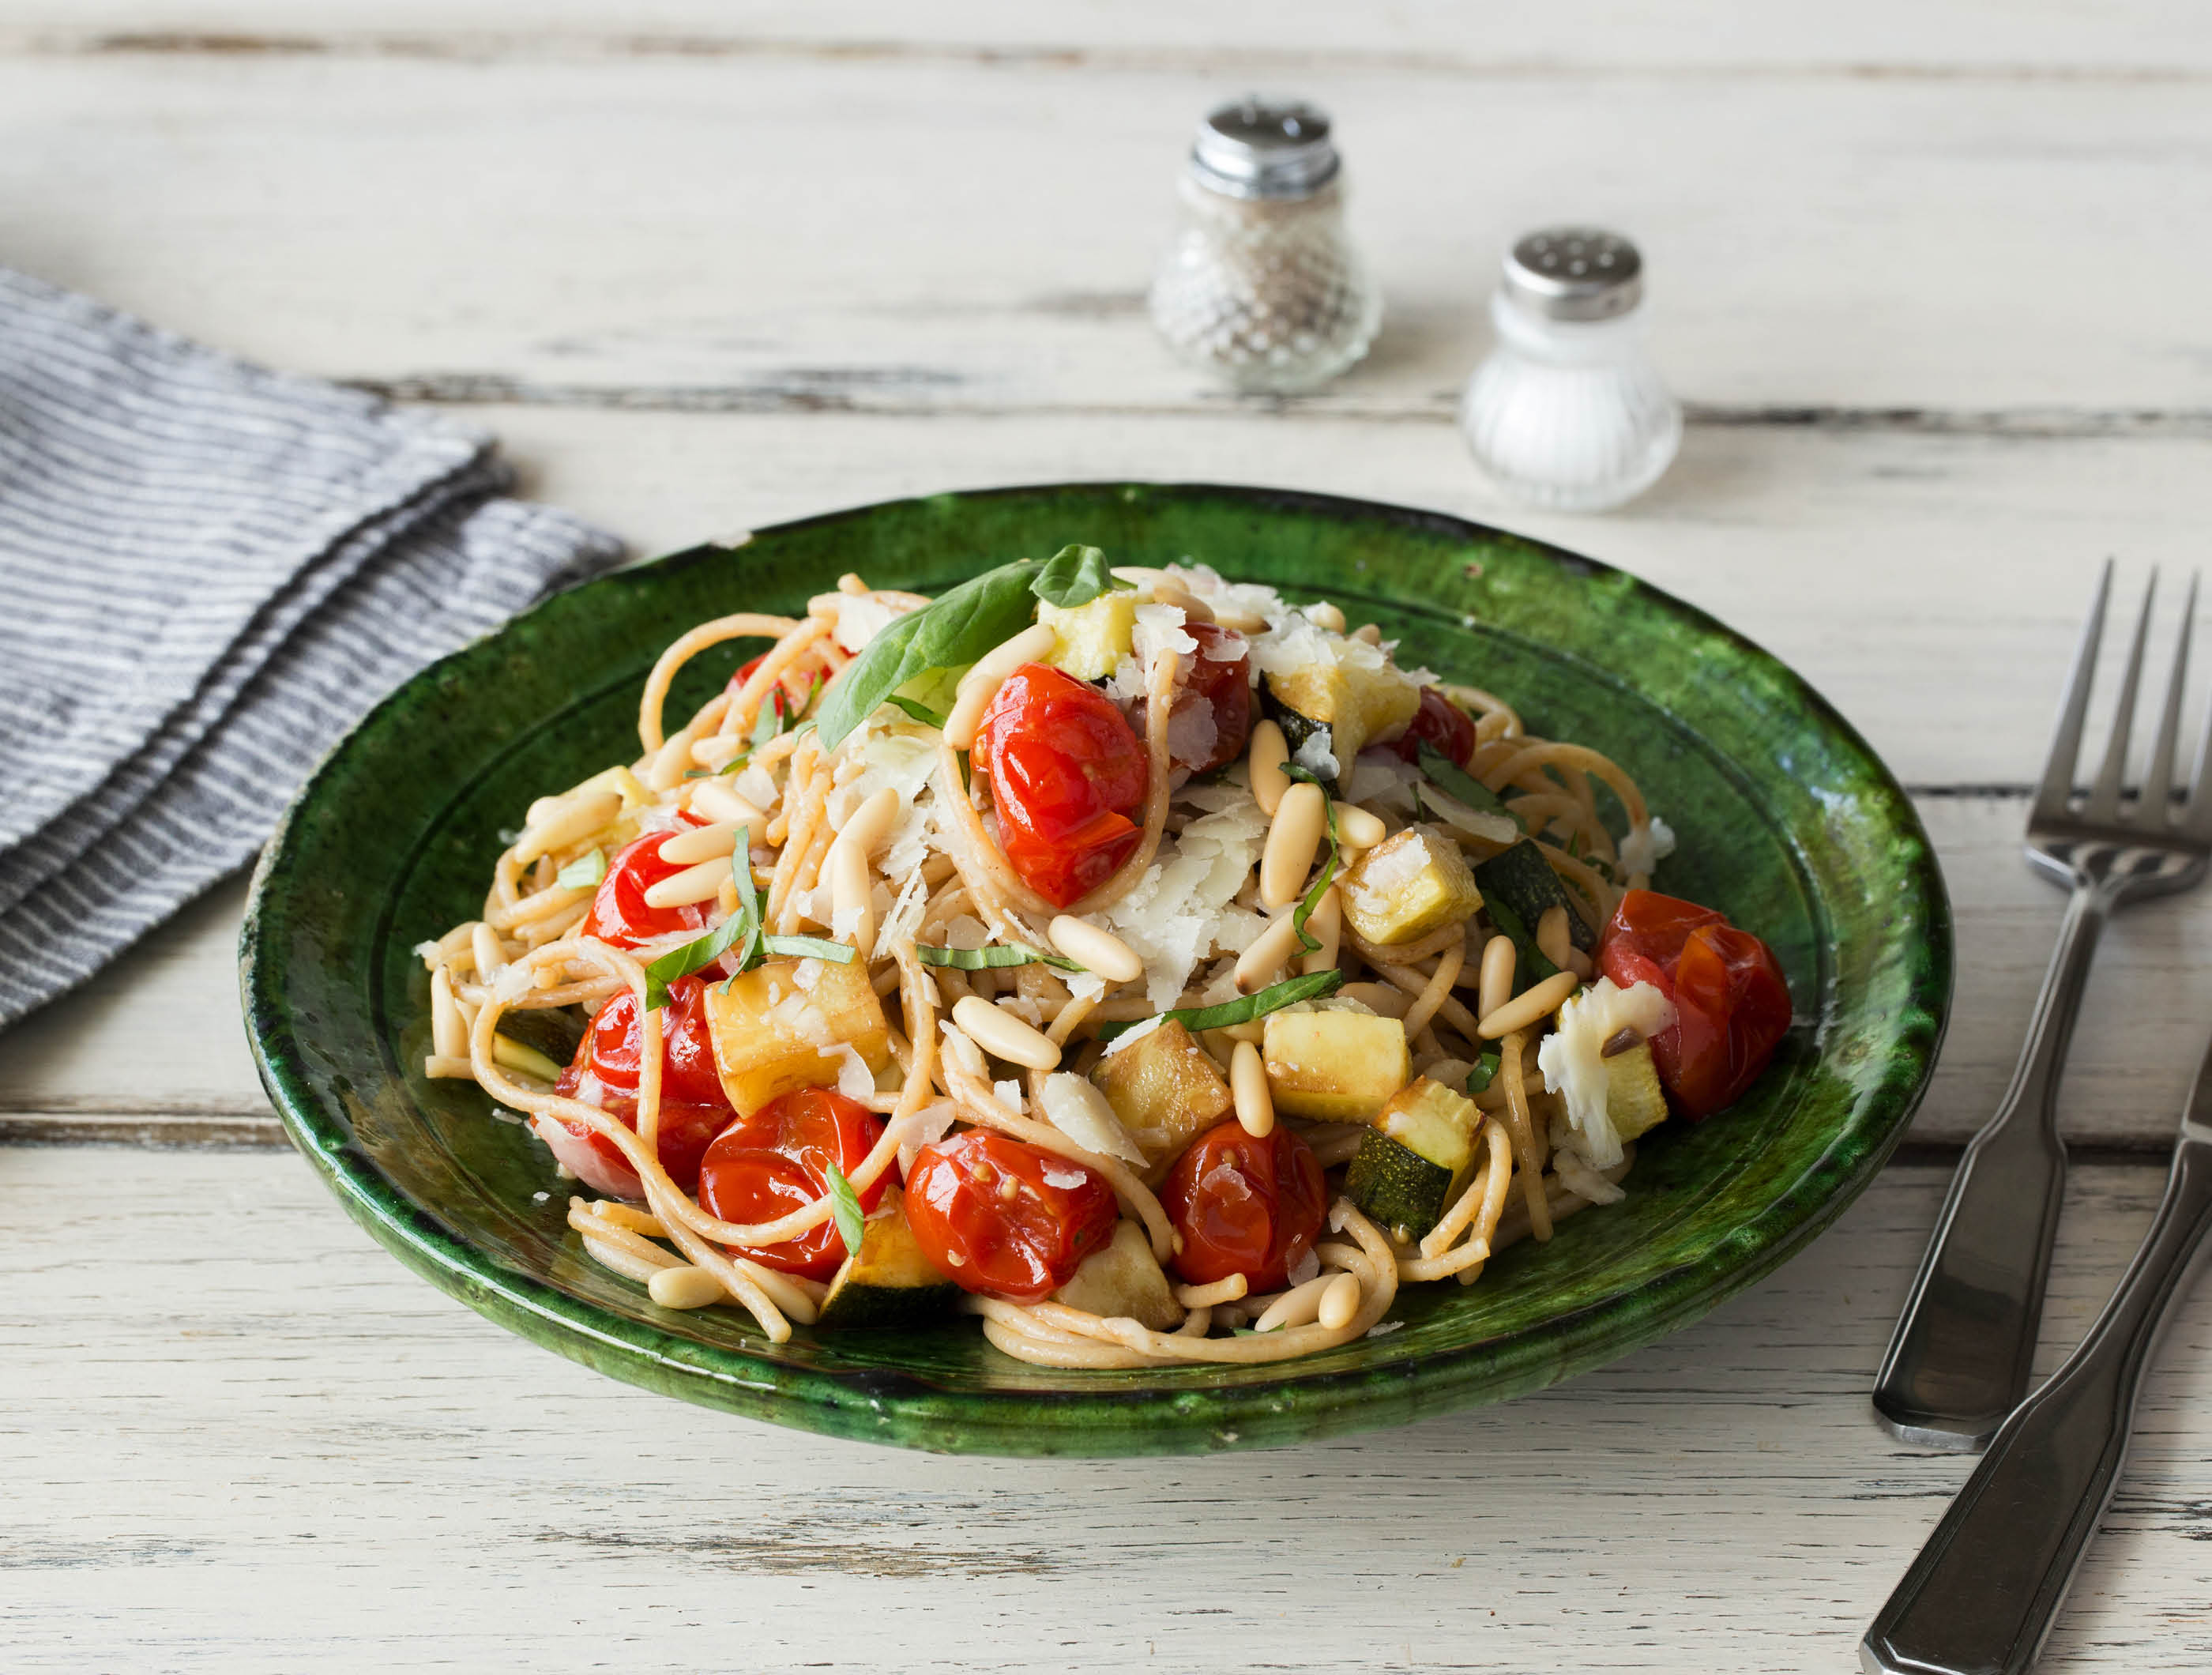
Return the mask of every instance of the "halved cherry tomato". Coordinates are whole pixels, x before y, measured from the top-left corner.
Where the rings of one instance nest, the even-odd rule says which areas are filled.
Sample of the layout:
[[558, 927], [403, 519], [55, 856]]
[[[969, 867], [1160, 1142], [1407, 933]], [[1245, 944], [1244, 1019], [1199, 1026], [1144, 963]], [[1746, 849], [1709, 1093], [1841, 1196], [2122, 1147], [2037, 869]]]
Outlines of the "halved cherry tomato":
[[[1183, 683], [1169, 718], [1171, 765], [1187, 776], [1209, 772], [1237, 758], [1245, 747], [1252, 724], [1253, 696], [1249, 667], [1249, 643], [1241, 633], [1194, 620], [1184, 626], [1198, 645], [1182, 672]], [[1139, 699], [1131, 716], [1132, 728], [1140, 734], [1146, 726], [1146, 704]]]
[[1178, 1158], [1161, 1191], [1161, 1201], [1182, 1240], [1173, 1265], [1187, 1283], [1206, 1284], [1241, 1272], [1254, 1293], [1279, 1289], [1315, 1243], [1323, 1225], [1328, 1199], [1323, 1170], [1312, 1149], [1291, 1130], [1279, 1126], [1264, 1138], [1255, 1139], [1233, 1118], [1201, 1135]]
[[[646, 890], [684, 868], [683, 865], [660, 860], [659, 846], [677, 832], [670, 831], [646, 834], [626, 845], [611, 858], [580, 930], [617, 947], [632, 947], [645, 941], [678, 930], [699, 930], [707, 924], [702, 905], [667, 908], [648, 907], [644, 899]], [[699, 824], [685, 813], [688, 824]]]
[[975, 743], [973, 761], [992, 791], [1002, 851], [1024, 880], [1057, 906], [1069, 905], [1105, 880], [1139, 844], [1140, 830], [1132, 817], [1145, 803], [1150, 770], [1145, 749], [1119, 709], [1100, 691], [1048, 666], [1024, 664], [1007, 679], [986, 710]]
[[1730, 925], [1723, 915], [1700, 905], [1649, 891], [1627, 892], [1599, 941], [1597, 967], [1621, 988], [1650, 981], [1675, 1005], [1677, 1022], [1650, 1041], [1660, 1078], [1679, 1112], [1693, 1121], [1734, 1104], [1764, 1069], [1791, 1021], [1792, 1004], [1779, 963], [1760, 938]]
[[1473, 754], [1477, 740], [1473, 720], [1434, 686], [1421, 687], [1419, 709], [1406, 729], [1389, 746], [1407, 763], [1419, 763], [1419, 745], [1424, 740], [1457, 765], [1464, 767]]
[[[696, 1190], [702, 1155], [734, 1115], [716, 1072], [703, 1002], [705, 981], [691, 975], [670, 984], [670, 1001], [663, 1017], [663, 1065], [657, 1148], [662, 1164], [676, 1184], [688, 1191]], [[626, 988], [604, 1002], [555, 1087], [566, 1097], [583, 1096], [635, 1130], [642, 1042], [635, 995]], [[568, 1133], [598, 1154], [605, 1175], [626, 1197], [642, 1196], [629, 1162], [615, 1145], [582, 1124], [562, 1120]]]
[[[730, 1222], [755, 1223], [774, 1220], [813, 1202], [829, 1191], [828, 1165], [834, 1164], [848, 1177], [867, 1156], [882, 1134], [882, 1124], [866, 1107], [832, 1089], [809, 1087], [793, 1091], [729, 1124], [708, 1149], [701, 1167], [698, 1202], [711, 1214]], [[848, 1253], [833, 1217], [796, 1239], [763, 1248], [738, 1247], [738, 1253], [770, 1268], [818, 1279], [831, 1278]], [[875, 1208], [891, 1177], [889, 1171], [859, 1197], [864, 1211]]]
[[1026, 1302], [1042, 1300], [1067, 1282], [1085, 1257], [1110, 1239], [1120, 1212], [1111, 1188], [1097, 1171], [1014, 1139], [984, 1130], [971, 1130], [921, 1148], [907, 1179], [904, 1209], [918, 1245], [930, 1262], [966, 1290]]

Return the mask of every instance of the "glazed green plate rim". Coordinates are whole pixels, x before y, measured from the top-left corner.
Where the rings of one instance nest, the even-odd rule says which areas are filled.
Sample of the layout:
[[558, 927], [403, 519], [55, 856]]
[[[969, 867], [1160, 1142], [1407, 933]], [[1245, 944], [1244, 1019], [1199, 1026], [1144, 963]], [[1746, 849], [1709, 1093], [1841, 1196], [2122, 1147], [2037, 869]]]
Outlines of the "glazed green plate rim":
[[[1760, 667], [1879, 793], [1905, 852], [1898, 880], [1907, 917], [1923, 930], [1911, 993], [1911, 1012], [1929, 1022], [1893, 1041], [1874, 1109], [1859, 1111], [1783, 1192], [1697, 1259], [1662, 1271], [1641, 1289], [1489, 1341], [1404, 1361], [1316, 1373], [1289, 1361], [1273, 1380], [1177, 1392], [1105, 1387], [1052, 1392], [1048, 1406], [1035, 1391], [944, 1391], [886, 1367], [876, 1374], [777, 1365], [606, 1309], [491, 1258], [377, 1168], [356, 1145], [345, 1116], [310, 1075], [313, 1037], [286, 1004], [272, 946], [285, 924], [296, 821], [343, 772], [350, 752], [416, 691], [483, 657], [514, 624], [436, 661], [380, 703], [328, 752], [289, 807], [257, 868], [240, 940], [240, 981], [249, 1038], [264, 1083], [289, 1136], [357, 1222], [421, 1275], [495, 1322], [588, 1366], [708, 1406], [825, 1433], [956, 1452], [1006, 1453], [1162, 1453], [1294, 1442], [1385, 1425], [1534, 1389], [1598, 1365], [1690, 1321], [1772, 1270], [1837, 1217], [1887, 1160], [1926, 1087], [1947, 1020], [1953, 962], [1948, 898], [1932, 848], [1904, 790], [1855, 728], [1784, 663], [1696, 607], [1579, 553], [1449, 515], [1304, 491], [1212, 484], [1103, 482], [1024, 485], [928, 497], [932, 505], [1043, 495], [1230, 499], [1255, 510], [1376, 524], [1479, 545], [1506, 544], [1545, 558], [1575, 576], [1626, 590], [1640, 606]], [[734, 545], [694, 548], [554, 596], [520, 618], [589, 608], [594, 594], [644, 569], [727, 559], [750, 544], [925, 502], [894, 500], [763, 527]]]

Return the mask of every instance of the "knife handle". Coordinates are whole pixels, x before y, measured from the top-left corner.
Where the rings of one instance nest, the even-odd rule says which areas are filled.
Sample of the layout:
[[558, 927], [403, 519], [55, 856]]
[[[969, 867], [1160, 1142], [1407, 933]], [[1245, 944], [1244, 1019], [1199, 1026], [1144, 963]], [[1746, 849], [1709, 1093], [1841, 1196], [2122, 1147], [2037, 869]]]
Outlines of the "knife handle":
[[2212, 1222], [2212, 1132], [2180, 1142], [2157, 1215], [2128, 1272], [2084, 1341], [2058, 1371], [2012, 1414], [1862, 1642], [1860, 1659], [1869, 1675], [2017, 1675], [2033, 1665], [2116, 1485], [2124, 1457], [2140, 1384], [2169, 1309]]

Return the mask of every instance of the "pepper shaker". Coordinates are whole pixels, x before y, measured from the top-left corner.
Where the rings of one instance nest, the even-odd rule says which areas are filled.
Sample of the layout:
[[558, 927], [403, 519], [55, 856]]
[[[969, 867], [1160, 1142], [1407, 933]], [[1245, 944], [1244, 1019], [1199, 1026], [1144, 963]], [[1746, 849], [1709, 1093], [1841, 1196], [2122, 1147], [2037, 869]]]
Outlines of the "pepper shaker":
[[1251, 97], [1217, 108], [1201, 124], [1180, 186], [1180, 226], [1158, 270], [1150, 294], [1151, 317], [1167, 344], [1186, 362], [1246, 392], [1285, 393], [1311, 390], [1340, 375], [1365, 355], [1381, 323], [1381, 299], [1344, 230], [1341, 162], [1326, 113], [1304, 101]]
[[1650, 486], [1671, 463], [1680, 441], [1681, 413], [1645, 350], [1642, 257], [1627, 238], [1591, 227], [1562, 227], [1530, 233], [1512, 247], [1490, 308], [1498, 344], [1466, 386], [1460, 424], [1480, 466], [1503, 489], [1525, 502], [1552, 509], [1594, 512], [1620, 505]]

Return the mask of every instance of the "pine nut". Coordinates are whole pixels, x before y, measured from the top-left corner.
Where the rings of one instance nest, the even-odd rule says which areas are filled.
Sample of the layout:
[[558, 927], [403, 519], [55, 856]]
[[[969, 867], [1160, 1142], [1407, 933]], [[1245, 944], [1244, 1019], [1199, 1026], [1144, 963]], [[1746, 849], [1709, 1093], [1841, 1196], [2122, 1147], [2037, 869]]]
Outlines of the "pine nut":
[[1492, 1014], [1504, 1006], [1511, 997], [1516, 968], [1517, 949], [1510, 938], [1502, 934], [1491, 937], [1484, 945], [1481, 958], [1477, 1008], [1478, 1017]]
[[1477, 1031], [1485, 1039], [1496, 1039], [1518, 1030], [1528, 1028], [1547, 1017], [1575, 992], [1579, 982], [1571, 971], [1562, 971], [1528, 990], [1500, 1008], [1487, 1013], [1478, 1020]]
[[434, 1051], [438, 1057], [466, 1058], [469, 1051], [467, 1032], [453, 992], [451, 980], [446, 967], [441, 965], [432, 974], [431, 987]]
[[1301, 963], [1301, 973], [1308, 975], [1335, 968], [1340, 955], [1342, 919], [1340, 894], [1334, 885], [1322, 896], [1307, 921], [1306, 932], [1322, 944], [1318, 949], [1304, 954]]
[[1182, 611], [1187, 619], [1211, 624], [1215, 620], [1212, 609], [1197, 598], [1177, 578], [1164, 576], [1155, 583], [1152, 592], [1154, 602], [1176, 607]]
[[837, 581], [836, 586], [838, 593], [849, 596], [864, 595], [868, 590], [866, 584], [857, 573], [848, 572], [841, 575]]
[[732, 856], [725, 855], [692, 866], [659, 881], [644, 892], [644, 904], [652, 908], [671, 908], [700, 904], [715, 898], [721, 883], [733, 876]]
[[833, 912], [839, 922], [856, 911], [858, 916], [851, 929], [855, 949], [863, 962], [871, 957], [876, 929], [872, 897], [871, 868], [864, 849], [841, 842], [834, 844], [830, 855]]
[[1233, 1042], [1248, 1042], [1256, 1046], [1264, 1045], [1264, 1023], [1257, 1019], [1242, 1023], [1225, 1026], [1217, 1032]]
[[434, 1053], [425, 1057], [424, 1063], [425, 1079], [474, 1079], [475, 1073], [471, 1059], [465, 1054], [458, 1057]]
[[1055, 950], [1111, 983], [1133, 982], [1144, 974], [1144, 961], [1126, 942], [1112, 933], [1073, 915], [1060, 915], [1051, 921], [1047, 931]]
[[1295, 924], [1295, 910], [1283, 911], [1273, 918], [1239, 958], [1234, 970], [1234, 979], [1241, 992], [1249, 993], [1267, 986], [1273, 980], [1274, 975], [1297, 955], [1300, 946]]
[[1379, 647], [1382, 641], [1382, 634], [1378, 625], [1371, 622], [1363, 624], [1353, 631], [1352, 636], [1371, 645]]
[[1322, 1294], [1334, 1283], [1338, 1276], [1322, 1276], [1280, 1294], [1255, 1323], [1256, 1331], [1263, 1332], [1310, 1324], [1316, 1319]]
[[626, 1231], [648, 1238], [665, 1239], [668, 1237], [665, 1226], [654, 1214], [628, 1204], [611, 1200], [595, 1200], [589, 1205], [590, 1212], [597, 1217]]
[[945, 728], [945, 736], [956, 750], [972, 748], [982, 716], [1000, 685], [1020, 665], [1048, 655], [1056, 642], [1055, 630], [1044, 624], [1036, 624], [1008, 640], [978, 661], [961, 680], [955, 705]]
[[1293, 783], [1280, 800], [1266, 842], [1260, 870], [1261, 900], [1272, 911], [1294, 900], [1303, 891], [1326, 826], [1326, 800], [1319, 787], [1304, 782]]
[[737, 833], [744, 828], [735, 823], [720, 822], [704, 826], [683, 829], [665, 839], [658, 851], [661, 860], [673, 865], [690, 866], [717, 858], [732, 859]]
[[[617, 792], [595, 792], [562, 805], [541, 823], [533, 822], [515, 845], [518, 864], [527, 866], [540, 857], [571, 845], [611, 823], [622, 813], [622, 798]], [[535, 815], [539, 805], [533, 804], [532, 813]]]
[[1214, 619], [1218, 626], [1245, 635], [1255, 635], [1265, 631], [1268, 625], [1267, 618], [1260, 612], [1234, 606], [1218, 606], [1214, 608]]
[[653, 1274], [647, 1285], [653, 1301], [662, 1307], [678, 1310], [697, 1309], [726, 1299], [727, 1294], [720, 1280], [705, 1268], [686, 1265], [663, 1269]]
[[1322, 601], [1303, 607], [1304, 613], [1310, 621], [1327, 630], [1340, 635], [1346, 631], [1346, 620], [1340, 608], [1332, 602]]
[[1542, 913], [1534, 931], [1538, 949], [1555, 965], [1565, 970], [1571, 964], [1570, 957], [1573, 950], [1568, 926], [1568, 909], [1563, 904], [1554, 904]]
[[889, 835], [902, 808], [897, 790], [885, 786], [865, 800], [848, 817], [836, 835], [836, 844], [856, 849], [864, 858], [872, 856]]
[[692, 765], [691, 752], [696, 737], [687, 727], [668, 739], [650, 759], [643, 777], [648, 789], [656, 793], [672, 789], [682, 783], [683, 776]]
[[984, 1051], [1008, 1062], [1035, 1069], [1049, 1070], [1057, 1067], [1060, 1058], [1060, 1046], [1019, 1018], [975, 996], [968, 996], [957, 1002], [953, 1008], [954, 1021]]
[[1331, 1278], [1317, 1304], [1316, 1317], [1318, 1324], [1329, 1330], [1340, 1330], [1349, 1325], [1357, 1314], [1360, 1299], [1359, 1287], [1355, 1277], [1348, 1273], [1340, 1273]]
[[[764, 813], [720, 778], [709, 778], [695, 783], [690, 802], [690, 810], [717, 824], [755, 825], [764, 828], [767, 821]], [[761, 841], [758, 831], [754, 841]]]
[[1580, 980], [1585, 983], [1590, 982], [1595, 974], [1595, 966], [1589, 957], [1582, 951], [1570, 946], [1566, 951], [1566, 958], [1559, 962]]
[[1237, 1118], [1246, 1133], [1255, 1138], [1266, 1137], [1273, 1130], [1275, 1117], [1263, 1058], [1259, 1050], [1248, 1042], [1238, 1042], [1231, 1057], [1231, 1090]]
[[1345, 848], [1362, 850], [1373, 848], [1382, 843], [1388, 835], [1388, 828], [1379, 817], [1352, 804], [1340, 801], [1333, 803], [1340, 843]]
[[1292, 783], [1283, 770], [1289, 756], [1286, 740], [1279, 724], [1271, 720], [1261, 720], [1254, 726], [1250, 738], [1248, 777], [1252, 795], [1264, 813], [1272, 819], [1277, 813], [1282, 797]]
[[498, 936], [490, 925], [480, 921], [474, 925], [471, 934], [471, 947], [478, 982], [489, 983], [505, 965], [507, 960]]

